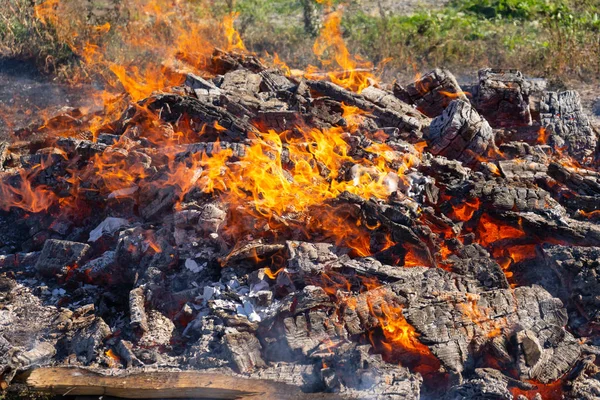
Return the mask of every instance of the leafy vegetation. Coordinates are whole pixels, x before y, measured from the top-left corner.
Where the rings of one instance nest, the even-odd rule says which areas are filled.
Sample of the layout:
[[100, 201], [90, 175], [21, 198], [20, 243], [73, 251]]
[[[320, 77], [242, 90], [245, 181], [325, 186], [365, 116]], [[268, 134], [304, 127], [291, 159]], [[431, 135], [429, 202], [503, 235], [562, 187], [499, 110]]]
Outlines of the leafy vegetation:
[[[530, 74], [576, 78], [584, 80], [600, 78], [600, 0], [452, 0], [441, 8], [416, 7], [412, 14], [403, 14], [393, 9], [393, 2], [378, 2], [380, 9], [366, 9], [364, 0], [334, 0], [331, 8], [343, 6], [345, 11], [342, 23], [344, 37], [352, 51], [377, 64], [391, 57], [386, 69], [393, 71], [411, 72], [441, 66], [460, 72], [467, 72], [484, 66], [503, 67], [517, 67]], [[277, 53], [292, 66], [301, 67], [316, 61], [311, 49], [314, 38], [328, 11], [328, 7], [315, 0], [226, 0], [220, 1], [182, 0], [197, 8], [198, 18], [204, 18], [209, 15], [218, 19], [231, 12], [239, 12], [236, 26], [248, 48], [258, 52]], [[77, 58], [52, 24], [43, 24], [35, 18], [33, 7], [41, 0], [0, 0], [0, 53], [4, 55], [33, 58], [47, 71], [65, 75], [70, 70], [64, 66], [76, 64]], [[119, 20], [123, 24], [137, 15], [112, 13], [104, 19]], [[97, 0], [88, 4], [106, 3], [125, 4], [117, 0]], [[87, 23], [97, 23], [90, 18], [93, 13], [87, 10]], [[73, 0], [61, 0], [72, 3], [80, 3]]]

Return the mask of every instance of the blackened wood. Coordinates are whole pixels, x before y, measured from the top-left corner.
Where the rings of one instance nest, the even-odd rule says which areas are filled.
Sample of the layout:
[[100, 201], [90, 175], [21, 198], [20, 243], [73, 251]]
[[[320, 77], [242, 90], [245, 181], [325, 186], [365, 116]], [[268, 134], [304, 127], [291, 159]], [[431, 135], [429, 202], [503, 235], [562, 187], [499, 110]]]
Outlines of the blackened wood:
[[492, 129], [470, 104], [461, 100], [455, 100], [444, 110], [443, 114], [433, 120], [428, 133], [425, 137], [428, 143], [429, 149], [433, 154], [442, 155], [448, 158], [459, 160], [467, 164], [472, 164], [484, 157], [488, 149], [494, 148], [494, 135]]
[[394, 92], [400, 99], [416, 105], [417, 109], [429, 117], [433, 118], [439, 116], [452, 100], [457, 99], [468, 101], [467, 97], [460, 87], [455, 78], [448, 70], [442, 69], [434, 69], [434, 70], [418, 78], [417, 80], [406, 87], [403, 92], [399, 86], [394, 85]]
[[[364, 96], [357, 94], [342, 88], [332, 83], [324, 81], [313, 81], [307, 80], [306, 83], [312, 90], [322, 95], [328, 96], [339, 102], [349, 105], [357, 107], [364, 111], [370, 112], [377, 120], [380, 127], [394, 127], [408, 135], [404, 138], [410, 141], [416, 141], [421, 138], [422, 132], [429, 123], [429, 119], [417, 111], [406, 105], [401, 102], [393, 102], [393, 107], [387, 108], [376, 104], [369, 100]], [[387, 104], [390, 99], [383, 96], [381, 101]]]
[[566, 147], [568, 153], [577, 161], [584, 164], [590, 164], [596, 159], [596, 149], [598, 144], [597, 137], [591, 126], [588, 118], [582, 108], [580, 98], [578, 93], [574, 91], [565, 91], [563, 92], [546, 92], [541, 104], [540, 111], [541, 123], [548, 131], [552, 145], [559, 148]]
[[525, 81], [521, 73], [516, 70], [503, 70], [485, 69], [479, 71], [479, 86], [474, 101], [477, 109], [494, 128], [505, 127], [531, 126], [532, 120], [529, 108], [529, 97], [524, 89]]

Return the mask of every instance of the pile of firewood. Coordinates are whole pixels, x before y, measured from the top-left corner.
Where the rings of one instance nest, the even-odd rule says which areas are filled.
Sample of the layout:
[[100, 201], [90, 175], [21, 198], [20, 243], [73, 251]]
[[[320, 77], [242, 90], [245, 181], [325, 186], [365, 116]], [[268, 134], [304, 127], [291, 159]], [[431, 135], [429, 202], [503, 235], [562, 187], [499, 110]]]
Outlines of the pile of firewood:
[[[216, 51], [205, 77], [188, 74], [184, 84], [130, 105], [118, 119], [91, 131], [92, 116], [72, 109], [36, 127], [14, 133], [15, 141], [0, 144], [0, 377], [5, 384], [21, 381], [34, 388], [74, 394], [123, 394], [109, 378], [82, 379], [60, 385], [54, 373], [22, 374], [41, 367], [84, 367], [106, 373], [152, 371], [203, 370], [228, 382], [216, 389], [192, 394], [229, 398], [263, 390], [275, 399], [322, 391], [351, 398], [533, 398], [538, 392], [545, 398], [593, 399], [600, 397], [600, 378], [596, 355], [600, 350], [600, 262], [600, 173], [597, 169], [598, 134], [587, 119], [576, 91], [552, 92], [543, 80], [527, 79], [518, 71], [481, 70], [478, 85], [461, 88], [449, 71], [436, 70], [405, 86], [376, 84], [357, 93], [327, 81], [289, 77], [252, 57]], [[371, 150], [383, 145], [390, 163], [409, 160], [389, 174], [389, 196], [363, 196], [346, 191], [309, 210], [282, 215], [257, 209], [249, 216], [222, 194], [238, 183], [209, 163], [226, 153], [221, 166], [245, 171], [249, 155], [267, 132], [285, 133], [281, 153], [268, 156], [281, 161], [283, 171], [294, 169], [297, 162], [287, 149], [302, 140], [308, 130], [338, 132], [348, 150], [342, 171], [318, 167], [324, 180], [358, 181], [371, 170], [356, 171], [361, 162], [379, 156]], [[360, 252], [351, 234], [330, 233], [341, 220], [368, 239]], [[242, 381], [234, 394], [229, 375], [262, 380], [256, 385]], [[264, 381], [274, 381], [296, 387], [276, 392]], [[196, 184], [213, 172], [214, 191]], [[310, 221], [322, 221], [318, 229], [302, 227]], [[102, 391], [76, 388], [104, 384]]]

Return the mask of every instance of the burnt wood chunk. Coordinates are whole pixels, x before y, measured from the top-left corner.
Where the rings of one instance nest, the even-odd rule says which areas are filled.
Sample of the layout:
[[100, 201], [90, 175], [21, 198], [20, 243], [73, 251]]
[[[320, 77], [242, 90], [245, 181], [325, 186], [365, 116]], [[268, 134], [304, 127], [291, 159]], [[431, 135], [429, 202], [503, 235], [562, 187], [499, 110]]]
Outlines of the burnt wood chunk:
[[262, 81], [262, 76], [259, 74], [254, 74], [247, 70], [241, 69], [226, 73], [220, 87], [221, 90], [235, 92], [254, 94], [258, 93], [260, 89]]
[[574, 91], [565, 91], [563, 92], [546, 92], [541, 104], [540, 109], [541, 124], [548, 132], [551, 146], [561, 148], [566, 147], [568, 154], [580, 163], [589, 164], [594, 161], [597, 144], [597, 137], [591, 126], [588, 118], [582, 108], [580, 98], [578, 93]]
[[487, 209], [499, 212], [502, 211], [534, 211], [543, 212], [549, 210], [564, 214], [565, 210], [558, 202], [551, 197], [549, 193], [542, 189], [535, 187], [531, 187], [512, 185], [500, 185], [492, 181], [484, 184], [474, 191], [475, 197], [480, 197]]
[[225, 335], [224, 339], [225, 345], [230, 354], [231, 359], [237, 371], [241, 373], [249, 373], [254, 371], [255, 369], [267, 366], [261, 356], [261, 350], [262, 348], [257, 338], [252, 334], [248, 332], [232, 332]]
[[132, 289], [129, 294], [129, 309], [130, 325], [134, 330], [140, 334], [142, 334], [148, 331], [148, 321], [146, 312], [145, 307], [145, 303], [146, 299], [144, 293], [144, 287], [137, 287], [139, 288]]
[[529, 107], [529, 98], [527, 93], [525, 80], [520, 72], [516, 70], [503, 70], [485, 69], [479, 71], [479, 84], [474, 100], [477, 110], [484, 116], [491, 126], [495, 128], [527, 126], [532, 124], [532, 119]]
[[600, 248], [596, 247], [577, 247], [557, 245], [551, 246], [546, 245], [543, 249], [544, 256], [550, 268], [552, 268], [562, 280], [564, 285], [568, 285], [569, 289], [568, 300], [585, 319], [590, 325], [595, 327], [600, 326], [600, 298], [597, 296], [600, 291]]
[[415, 82], [410, 84], [403, 90], [397, 85], [394, 86], [394, 92], [400, 99], [416, 105], [417, 109], [429, 117], [433, 118], [441, 115], [443, 111], [450, 103], [453, 99], [460, 99], [464, 101], [468, 101], [467, 97], [460, 87], [455, 78], [448, 70], [442, 69], [434, 69], [434, 70], [418, 78]]
[[48, 277], [64, 277], [70, 269], [77, 269], [91, 248], [86, 244], [52, 239], [48, 239], [45, 243], [39, 258], [35, 265], [35, 269], [41, 274]]
[[477, 244], [465, 246], [459, 249], [443, 263], [452, 269], [452, 271], [461, 275], [470, 277], [479, 281], [482, 287], [493, 289], [506, 289], [510, 287], [503, 271], [498, 263], [490, 257], [490, 255], [484, 248]]
[[291, 80], [278, 71], [270, 70], [264, 70], [266, 71], [261, 71], [259, 75], [262, 77], [261, 86], [261, 91], [266, 92], [273, 92], [288, 91], [292, 90], [297, 86]]
[[485, 155], [488, 150], [494, 148], [494, 132], [486, 120], [482, 118], [470, 104], [461, 100], [455, 100], [444, 110], [443, 114], [434, 119], [431, 123], [429, 131], [426, 137], [430, 151], [434, 154], [461, 161], [467, 164], [472, 164]]
[[545, 177], [549, 167], [545, 164], [522, 159], [518, 159], [516, 160], [503, 160], [498, 162], [499, 168], [501, 172], [507, 179], [514, 180], [520, 180], [524, 181], [527, 180], [532, 181], [537, 178]]
[[159, 94], [146, 99], [142, 103], [159, 116], [161, 120], [170, 123], [175, 123], [180, 122], [182, 118], [187, 119], [192, 127], [199, 132], [204, 128], [206, 133], [203, 137], [214, 139], [224, 134], [230, 141], [241, 141], [248, 133], [256, 130], [249, 122], [209, 102], [204, 102], [191, 97], [184, 97], [173, 94]]
[[325, 81], [313, 81], [307, 80], [306, 82], [312, 91], [348, 105], [357, 107], [364, 111], [370, 112], [375, 118], [379, 127], [392, 127], [397, 128], [405, 134], [402, 138], [414, 142], [418, 141], [422, 136], [422, 131], [425, 130], [430, 120], [425, 116], [408, 105], [399, 102], [393, 101], [388, 97], [383, 96], [380, 92], [373, 90], [370, 95], [374, 99], [383, 105], [387, 104], [394, 105], [391, 107], [382, 106], [374, 103], [364, 96], [342, 88], [332, 83]]

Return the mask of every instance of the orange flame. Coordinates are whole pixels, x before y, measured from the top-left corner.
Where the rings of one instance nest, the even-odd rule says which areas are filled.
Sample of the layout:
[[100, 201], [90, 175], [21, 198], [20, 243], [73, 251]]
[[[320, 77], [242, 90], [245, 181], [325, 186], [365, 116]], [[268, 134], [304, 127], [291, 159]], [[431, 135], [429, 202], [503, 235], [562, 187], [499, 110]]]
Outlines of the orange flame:
[[476, 198], [470, 201], [467, 201], [458, 206], [453, 209], [453, 213], [456, 219], [460, 221], [468, 221], [472, 218], [474, 214], [479, 208], [481, 203], [479, 199]]
[[239, 17], [239, 13], [231, 13], [224, 18], [223, 23], [224, 28], [227, 41], [227, 51], [239, 50], [240, 51], [245, 52], [246, 48], [244, 44], [238, 31], [234, 27], [235, 20]]
[[[339, 10], [329, 14], [324, 22], [324, 26], [314, 44], [313, 49], [314, 52], [324, 66], [334, 70], [326, 74], [331, 81], [345, 88], [350, 89], [359, 93], [364, 89], [370, 85], [370, 80], [375, 78], [372, 72], [373, 66], [370, 62], [362, 60], [359, 56], [353, 56], [349, 51], [342, 37], [341, 24], [342, 12]], [[318, 77], [317, 68], [310, 65], [307, 69], [307, 77], [312, 78]], [[342, 71], [335, 71], [335, 68], [340, 68]]]
[[50, 189], [43, 185], [36, 186], [34, 187], [32, 183], [37, 174], [35, 170], [29, 174], [23, 169], [19, 171], [20, 179], [18, 186], [13, 186], [4, 179], [0, 181], [0, 209], [7, 211], [12, 207], [19, 208], [32, 213], [36, 213], [48, 210], [51, 206], [57, 202], [57, 197]]
[[517, 239], [525, 236], [525, 232], [522, 230], [499, 222], [494, 220], [486, 214], [483, 214], [480, 219], [477, 232], [479, 239], [479, 243], [486, 247], [495, 242], [505, 239]]
[[372, 314], [379, 319], [385, 338], [390, 345], [399, 346], [408, 351], [415, 352], [426, 355], [430, 354], [430, 349], [418, 340], [418, 334], [413, 326], [408, 323], [403, 315], [401, 306], [396, 306], [385, 303], [381, 305], [382, 316], [373, 311]]

